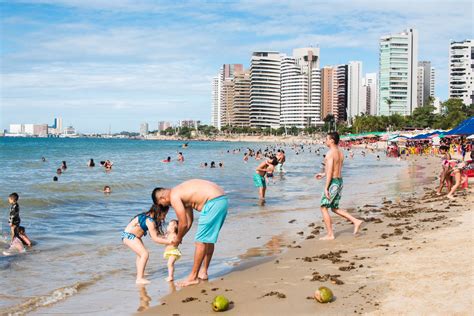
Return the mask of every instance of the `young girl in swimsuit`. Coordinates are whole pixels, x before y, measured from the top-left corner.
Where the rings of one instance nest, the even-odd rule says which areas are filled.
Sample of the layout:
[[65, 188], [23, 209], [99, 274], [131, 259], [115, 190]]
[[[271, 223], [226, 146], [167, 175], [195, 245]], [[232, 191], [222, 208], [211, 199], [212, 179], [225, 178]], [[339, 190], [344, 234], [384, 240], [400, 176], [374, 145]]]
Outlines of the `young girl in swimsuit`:
[[449, 148], [446, 146], [440, 146], [440, 147], [439, 151], [442, 156], [442, 170], [440, 176], [440, 184], [437, 191], [437, 195], [441, 195], [442, 190], [446, 182], [446, 185], [449, 193], [451, 189], [452, 183], [451, 178], [448, 171], [449, 171], [449, 161], [451, 160], [451, 156], [448, 151]]
[[[179, 249], [172, 245], [168, 245], [165, 250], [163, 254], [163, 258], [168, 260], [167, 264], [168, 268], [168, 276], [166, 279], [166, 281], [170, 282], [174, 280], [174, 265], [177, 260], [179, 260], [182, 255]], [[177, 237], [178, 229], [178, 220], [171, 220], [167, 227], [167, 237], [168, 241], [172, 242]]]
[[153, 241], [159, 244], [169, 245], [173, 242], [163, 237], [162, 225], [168, 211], [168, 207], [164, 207], [160, 205], [153, 204], [149, 211], [144, 213], [139, 214], [132, 219], [122, 233], [122, 240], [124, 244], [128, 246], [131, 250], [135, 252], [137, 256], [136, 261], [137, 274], [136, 283], [139, 284], [146, 284], [151, 283], [144, 276], [145, 268], [150, 254], [143, 244], [142, 237], [147, 235], [148, 230]]

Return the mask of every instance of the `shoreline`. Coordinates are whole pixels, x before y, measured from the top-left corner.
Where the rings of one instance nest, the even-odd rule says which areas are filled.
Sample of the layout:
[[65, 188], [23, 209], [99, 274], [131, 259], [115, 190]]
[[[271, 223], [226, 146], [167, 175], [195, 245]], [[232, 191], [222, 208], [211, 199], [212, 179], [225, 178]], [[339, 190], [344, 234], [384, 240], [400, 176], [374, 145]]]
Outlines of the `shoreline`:
[[[288, 314], [303, 315], [321, 312], [328, 314], [394, 314], [458, 313], [462, 315], [472, 310], [472, 265], [469, 253], [464, 251], [468, 246], [472, 251], [472, 234], [465, 235], [466, 230], [472, 231], [472, 215], [468, 206], [473, 204], [472, 187], [466, 196], [460, 196], [453, 202], [443, 197], [432, 196], [432, 188], [425, 187], [421, 193], [405, 199], [383, 202], [381, 208], [371, 204], [358, 209], [358, 216], [366, 220], [361, 236], [354, 238], [351, 233], [352, 227], [335, 216], [336, 241], [324, 242], [317, 240], [323, 233], [322, 223], [308, 223], [309, 227], [288, 241], [287, 250], [266, 262], [235, 270], [221, 278], [177, 291], [160, 299], [162, 305], [152, 307], [136, 315], [204, 315], [212, 313], [210, 305], [214, 296], [223, 295], [234, 303], [226, 314], [266, 315], [275, 314]], [[320, 304], [310, 298], [319, 286], [327, 286], [333, 290], [336, 300], [329, 304]], [[417, 157], [414, 164], [424, 164], [424, 172], [435, 175], [439, 164], [436, 159], [426, 159]], [[452, 238], [459, 244], [452, 250]], [[447, 300], [444, 296], [448, 293], [456, 293]], [[465, 267], [455, 271], [451, 267]]]

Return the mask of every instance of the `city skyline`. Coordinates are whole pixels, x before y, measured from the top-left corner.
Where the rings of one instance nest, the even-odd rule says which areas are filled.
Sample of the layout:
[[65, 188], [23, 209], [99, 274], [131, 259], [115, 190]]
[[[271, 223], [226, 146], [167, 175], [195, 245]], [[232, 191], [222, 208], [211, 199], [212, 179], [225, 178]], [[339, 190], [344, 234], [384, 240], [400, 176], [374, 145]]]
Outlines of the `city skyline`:
[[334, 1], [330, 3], [313, 1], [305, 5], [290, 2], [244, 1], [221, 4], [205, 2], [199, 5], [191, 2], [173, 3], [150, 1], [120, 1], [108, 2], [60, 0], [56, 1], [40, 0], [3, 3], [2, 36], [4, 43], [0, 58], [2, 62], [1, 129], [7, 129], [10, 124], [21, 122], [36, 123], [49, 122], [51, 117], [61, 116], [81, 132], [107, 132], [111, 125], [113, 132], [124, 130], [136, 131], [143, 121], [182, 120], [182, 114], [209, 124], [211, 98], [210, 83], [221, 64], [236, 63], [249, 67], [252, 51], [277, 51], [290, 55], [293, 48], [312, 45], [320, 48], [321, 66], [344, 64], [351, 60], [362, 61], [364, 73], [378, 73], [379, 38], [412, 27], [418, 29], [419, 41], [418, 60], [429, 60], [436, 71], [436, 96], [445, 101], [448, 96], [449, 48], [451, 40], [462, 41], [471, 37], [472, 4], [467, 1], [379, 2], [355, 1], [350, 3]]

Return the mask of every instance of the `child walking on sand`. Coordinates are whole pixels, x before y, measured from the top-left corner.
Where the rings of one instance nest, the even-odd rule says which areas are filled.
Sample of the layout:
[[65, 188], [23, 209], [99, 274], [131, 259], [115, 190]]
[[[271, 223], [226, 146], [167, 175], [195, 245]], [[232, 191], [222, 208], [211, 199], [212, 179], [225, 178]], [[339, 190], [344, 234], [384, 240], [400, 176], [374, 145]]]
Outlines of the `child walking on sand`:
[[126, 245], [137, 255], [136, 260], [136, 267], [137, 271], [136, 284], [147, 284], [151, 282], [144, 277], [145, 268], [150, 254], [143, 244], [142, 237], [147, 235], [148, 230], [153, 241], [159, 244], [169, 245], [173, 242], [163, 237], [162, 225], [168, 211], [168, 207], [164, 207], [160, 205], [153, 204], [149, 211], [136, 215], [129, 223], [121, 235], [123, 243]]
[[[168, 268], [168, 276], [166, 279], [166, 281], [170, 282], [174, 280], [174, 265], [177, 260], [179, 260], [182, 255], [179, 249], [172, 245], [168, 245], [165, 250], [163, 255], [164, 259], [168, 260], [167, 264]], [[178, 220], [171, 220], [167, 227], [167, 239], [171, 242], [177, 238], [178, 230]]]

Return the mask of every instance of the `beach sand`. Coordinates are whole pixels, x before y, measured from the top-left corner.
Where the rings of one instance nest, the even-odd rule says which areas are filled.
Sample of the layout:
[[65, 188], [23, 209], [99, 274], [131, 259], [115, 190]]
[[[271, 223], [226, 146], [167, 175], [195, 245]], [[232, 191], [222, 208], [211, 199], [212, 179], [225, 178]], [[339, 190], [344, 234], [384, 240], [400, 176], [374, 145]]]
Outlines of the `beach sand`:
[[[474, 201], [472, 188], [466, 193], [459, 193], [455, 202], [434, 194], [433, 187], [422, 188], [416, 196], [394, 201], [385, 201], [380, 205], [363, 205], [357, 210], [358, 216], [367, 221], [359, 237], [352, 236], [352, 226], [335, 217], [336, 240], [323, 242], [317, 239], [324, 233], [322, 222], [309, 223], [306, 230], [298, 233], [287, 245], [288, 250], [267, 262], [245, 269], [233, 272], [226, 276], [172, 293], [161, 300], [161, 306], [151, 308], [138, 315], [212, 315], [211, 304], [214, 296], [223, 295], [233, 302], [227, 315], [313, 315], [317, 313], [330, 314], [373, 314], [377, 315], [410, 314], [417, 315], [429, 314], [472, 315], [473, 307], [473, 209]], [[314, 291], [321, 286], [327, 286], [334, 291], [335, 301], [322, 305], [313, 299]], [[439, 165], [438, 159], [414, 158], [414, 163], [425, 165], [425, 172], [438, 173]]]

